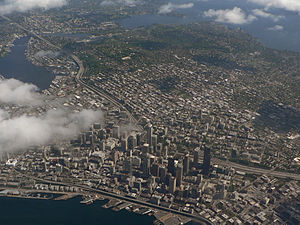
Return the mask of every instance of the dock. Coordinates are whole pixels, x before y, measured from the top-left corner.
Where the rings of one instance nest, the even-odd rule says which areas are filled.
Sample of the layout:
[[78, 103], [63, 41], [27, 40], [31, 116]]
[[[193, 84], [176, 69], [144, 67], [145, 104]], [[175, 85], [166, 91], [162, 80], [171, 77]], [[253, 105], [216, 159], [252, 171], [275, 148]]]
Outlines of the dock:
[[119, 205], [112, 208], [113, 211], [118, 211], [123, 210], [123, 209], [131, 206], [133, 204], [131, 203], [126, 202], [124, 203], [123, 203]]
[[100, 195], [96, 194], [96, 195], [83, 196], [83, 200], [79, 203], [83, 204], [87, 204], [88, 205], [93, 203], [94, 201], [99, 200], [104, 200], [104, 198]]
[[54, 199], [55, 200], [59, 201], [60, 200], [67, 200], [75, 197], [79, 195], [77, 194], [64, 194], [66, 195], [62, 195]]
[[110, 199], [109, 202], [102, 206], [104, 208], [110, 208], [115, 207], [123, 202], [115, 199]]

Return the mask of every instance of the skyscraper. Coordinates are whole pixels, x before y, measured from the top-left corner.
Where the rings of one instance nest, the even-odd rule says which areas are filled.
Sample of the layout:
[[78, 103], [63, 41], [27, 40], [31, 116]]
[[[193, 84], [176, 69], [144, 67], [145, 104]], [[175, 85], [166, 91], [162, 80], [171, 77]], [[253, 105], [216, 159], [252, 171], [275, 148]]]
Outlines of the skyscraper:
[[176, 175], [175, 172], [175, 163], [173, 158], [171, 157], [169, 157], [168, 160], [168, 173], [171, 173], [173, 177], [174, 176]]
[[187, 175], [189, 173], [189, 169], [190, 165], [189, 155], [187, 155], [189, 154], [185, 155], [183, 162], [183, 171], [184, 175]]
[[166, 182], [166, 178], [167, 170], [164, 166], [160, 166], [159, 168], [159, 172], [160, 182], [165, 183]]
[[152, 135], [151, 142], [152, 142], [153, 150], [154, 154], [157, 150], [157, 138], [158, 140], [157, 135]]
[[128, 148], [127, 139], [122, 139], [121, 142], [121, 150], [124, 152], [126, 152]]
[[149, 176], [150, 172], [150, 160], [148, 156], [148, 153], [144, 152], [143, 151], [142, 159], [141, 168], [142, 166], [142, 171], [144, 176]]
[[129, 174], [132, 174], [132, 158], [130, 157], [124, 161], [124, 171]]
[[196, 148], [193, 153], [193, 162], [194, 166], [197, 166], [199, 163], [199, 148]]
[[128, 148], [131, 149], [135, 148], [137, 146], [137, 142], [136, 135], [131, 134], [128, 138]]
[[210, 148], [209, 148], [205, 146], [204, 147], [204, 152], [203, 167], [203, 173], [204, 175], [208, 175], [209, 174], [210, 166], [211, 156], [211, 152]]
[[171, 177], [169, 183], [169, 191], [170, 193], [174, 193], [176, 189], [176, 178], [175, 177]]
[[141, 144], [141, 135], [142, 137], [141, 133], [137, 133], [136, 137], [137, 141], [137, 146], [140, 146]]
[[119, 139], [120, 137], [120, 127], [118, 125], [114, 125], [113, 128], [113, 135], [112, 133], [113, 138]]
[[148, 124], [146, 128], [147, 134], [147, 142], [149, 145], [150, 147], [152, 144], [152, 139], [153, 129], [151, 124]]
[[176, 186], [180, 186], [182, 184], [183, 174], [183, 166], [182, 164], [178, 164], [176, 168]]

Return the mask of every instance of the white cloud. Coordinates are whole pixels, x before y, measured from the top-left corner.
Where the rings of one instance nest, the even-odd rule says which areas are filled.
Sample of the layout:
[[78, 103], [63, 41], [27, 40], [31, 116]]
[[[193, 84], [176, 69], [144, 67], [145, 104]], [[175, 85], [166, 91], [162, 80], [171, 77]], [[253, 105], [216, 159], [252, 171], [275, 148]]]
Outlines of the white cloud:
[[31, 146], [45, 145], [54, 143], [59, 140], [66, 140], [72, 138], [77, 135], [83, 130], [85, 130], [93, 123], [102, 121], [102, 113], [98, 111], [86, 110], [71, 113], [63, 110], [50, 110], [45, 115], [39, 116], [30, 116], [24, 115], [17, 117], [11, 118], [8, 112], [0, 110], [0, 152], [6, 151], [23, 150]]
[[284, 16], [280, 15], [274, 15], [270, 13], [264, 11], [264, 10], [259, 9], [255, 9], [251, 11], [253, 12], [253, 14], [258, 17], [268, 18], [274, 21], [274, 22], [278, 22], [279, 20], [284, 18]]
[[276, 25], [273, 27], [269, 27], [268, 30], [273, 31], [280, 31], [284, 29], [284, 27], [280, 25]]
[[[87, 129], [90, 125], [96, 122], [101, 122], [103, 118], [101, 111], [85, 110], [78, 112], [71, 112], [58, 105], [57, 104], [58, 110], [49, 110], [42, 114], [35, 116], [29, 116], [24, 113], [24, 114], [16, 116], [16, 115], [0, 108], [0, 152], [26, 149], [30, 146], [43, 145], [54, 143], [59, 140], [67, 140], [77, 135], [82, 131]], [[6, 80], [0, 80], [0, 103], [13, 104], [11, 105], [39, 106], [45, 104], [43, 100], [49, 100], [51, 99], [37, 92], [39, 90], [35, 85], [24, 83], [15, 79], [8, 79]]]
[[249, 15], [247, 16], [244, 11], [241, 8], [235, 7], [233, 9], [229, 9], [219, 10], [209, 9], [209, 10], [204, 12], [204, 16], [207, 17], [211, 18], [215, 18], [215, 21], [218, 22], [234, 24], [238, 25], [247, 24], [252, 22], [256, 19], [258, 19], [253, 15]]
[[300, 1], [298, 0], [247, 0], [253, 3], [259, 4], [259, 5], [263, 6], [268, 9], [269, 8], [275, 8], [284, 9], [290, 11], [300, 12]]
[[0, 15], [5, 15], [14, 12], [24, 12], [35, 9], [43, 9], [47, 10], [52, 8], [61, 7], [67, 4], [67, 0], [5, 0], [1, 2], [0, 3]]
[[104, 6], [108, 6], [123, 5], [135, 5], [140, 3], [140, 1], [138, 0], [105, 0], [101, 2], [100, 5]]
[[166, 14], [171, 12], [177, 9], [183, 9], [192, 8], [194, 5], [194, 3], [179, 4], [175, 4], [168, 2], [170, 3], [161, 6], [158, 10], [158, 14]]
[[61, 53], [57, 51], [53, 52], [55, 51], [49, 51], [51, 50], [47, 51], [42, 50], [38, 52], [34, 55], [36, 58], [46, 57], [55, 58], [59, 56], [60, 54]]
[[43, 99], [39, 93], [36, 91], [38, 91], [38, 87], [32, 84], [30, 84], [24, 83], [15, 79], [9, 79], [5, 80], [0, 80], [0, 102], [9, 104], [28, 105], [39, 105], [43, 103]]

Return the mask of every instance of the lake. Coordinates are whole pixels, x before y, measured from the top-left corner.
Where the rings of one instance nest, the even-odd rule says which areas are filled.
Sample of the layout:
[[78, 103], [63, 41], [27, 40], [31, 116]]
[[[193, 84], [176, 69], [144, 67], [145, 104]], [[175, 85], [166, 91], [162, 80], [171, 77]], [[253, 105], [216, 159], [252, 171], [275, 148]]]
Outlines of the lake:
[[[263, 18], [259, 17], [251, 23], [240, 25], [227, 24], [229, 27], [240, 28], [259, 40], [268, 47], [283, 50], [291, 50], [300, 52], [300, 28], [300, 16], [296, 13], [278, 9], [269, 9], [268, 13], [284, 16], [284, 18], [278, 21], [274, 21], [269, 18]], [[117, 21], [121, 25], [128, 29], [144, 26], [149, 26], [155, 24], [186, 24], [204, 21], [213, 21], [213, 19], [203, 17], [204, 12], [210, 9], [220, 10], [221, 9], [231, 9], [235, 7], [240, 7], [245, 13], [247, 15], [251, 14], [253, 9], [261, 9], [263, 8], [246, 0], [211, 0], [207, 1], [191, 0], [183, 2], [180, 0], [170, 0], [174, 4], [180, 4], [192, 2], [194, 3], [194, 7], [186, 9], [178, 9], [173, 11], [185, 16], [174, 16], [154, 14], [152, 15], [137, 15]], [[283, 30], [270, 30], [270, 28], [276, 25], [283, 26]]]
[[55, 75], [47, 70], [43, 67], [33, 65], [26, 57], [24, 53], [27, 47], [27, 44], [29, 40], [29, 37], [25, 37], [15, 40], [14, 45], [11, 49], [11, 52], [4, 57], [0, 59], [0, 73], [6, 78], [13, 78], [29, 83], [33, 83], [41, 89], [47, 89], [51, 83], [55, 76]]

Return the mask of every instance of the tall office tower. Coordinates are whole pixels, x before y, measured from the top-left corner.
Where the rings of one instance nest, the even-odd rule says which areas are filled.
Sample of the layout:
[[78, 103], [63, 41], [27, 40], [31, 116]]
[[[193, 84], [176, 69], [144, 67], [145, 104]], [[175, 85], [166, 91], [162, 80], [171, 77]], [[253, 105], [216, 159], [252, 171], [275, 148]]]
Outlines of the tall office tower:
[[102, 151], [106, 150], [105, 149], [105, 141], [103, 140], [102, 139], [99, 143], [99, 149]]
[[126, 131], [122, 131], [124, 132], [120, 132], [120, 137], [123, 139], [127, 139], [128, 135], [128, 132]]
[[151, 140], [153, 148], [153, 149], [154, 154], [157, 150], [157, 139], [158, 141], [157, 135], [152, 135], [152, 139]]
[[151, 167], [151, 174], [156, 177], [160, 176], [159, 175], [159, 165], [157, 163], [153, 163]]
[[121, 149], [124, 153], [125, 152], [128, 150], [127, 139], [122, 139], [121, 142]]
[[152, 144], [152, 138], [153, 132], [153, 128], [151, 124], [148, 124], [146, 128], [147, 134], [147, 142], [149, 145], [150, 147]]
[[112, 137], [118, 139], [120, 138], [120, 127], [118, 125], [114, 125], [113, 128], [113, 132]]
[[176, 189], [176, 178], [175, 177], [171, 177], [169, 181], [169, 192], [171, 193], [175, 193]]
[[85, 145], [87, 140], [86, 141], [86, 136], [83, 132], [81, 135], [81, 145]]
[[132, 174], [132, 158], [128, 157], [130, 158], [127, 158], [124, 162], [124, 171], [129, 174]]
[[149, 176], [150, 172], [150, 160], [148, 156], [148, 153], [143, 153], [142, 157], [142, 161], [141, 165], [143, 174], [145, 176]]
[[170, 173], [168, 173], [166, 174], [165, 183], [168, 187], [169, 186], [171, 177], [172, 177], [172, 174]]
[[92, 144], [93, 146], [97, 144], [97, 137], [94, 133], [91, 137]]
[[93, 124], [93, 129], [96, 130], [100, 130], [101, 128], [101, 124], [100, 123], [97, 123]]
[[115, 164], [116, 164], [119, 158], [119, 156], [118, 151], [113, 151], [112, 154], [112, 159], [114, 163]]
[[149, 153], [149, 144], [148, 143], [144, 143], [142, 147], [142, 152], [145, 153]]
[[159, 168], [159, 172], [160, 182], [165, 183], [166, 182], [166, 178], [167, 170], [164, 166], [160, 166]]
[[137, 142], [136, 135], [131, 134], [128, 138], [128, 147], [129, 149], [133, 149], [137, 146]]
[[150, 146], [149, 149], [149, 153], [153, 154], [154, 152], [153, 148], [154, 150], [153, 146]]
[[205, 146], [204, 147], [204, 152], [203, 167], [203, 174], [207, 175], [209, 174], [210, 166], [211, 156], [211, 152], [210, 148], [209, 148]]
[[189, 172], [190, 164], [189, 155], [187, 155], [189, 154], [185, 155], [183, 162], [183, 171], [184, 175], [187, 175]]
[[176, 175], [175, 170], [175, 163], [173, 158], [171, 157], [169, 157], [168, 160], [168, 173], [171, 173], [173, 177], [174, 176]]
[[137, 141], [137, 146], [140, 146], [141, 144], [141, 137], [142, 137], [141, 133], [137, 133], [136, 137]]
[[99, 136], [100, 140], [106, 139], [106, 130], [105, 129], [101, 129], [99, 133]]
[[183, 174], [183, 166], [182, 164], [178, 164], [176, 168], [176, 186], [180, 186], [182, 184]]
[[168, 156], [168, 148], [169, 147], [165, 146], [164, 145], [162, 153], [163, 157], [167, 158]]
[[158, 143], [156, 149], [156, 154], [158, 157], [161, 156], [162, 152], [162, 143]]
[[196, 148], [193, 153], [193, 160], [194, 158], [193, 162], [194, 166], [197, 166], [199, 163], [199, 148]]

